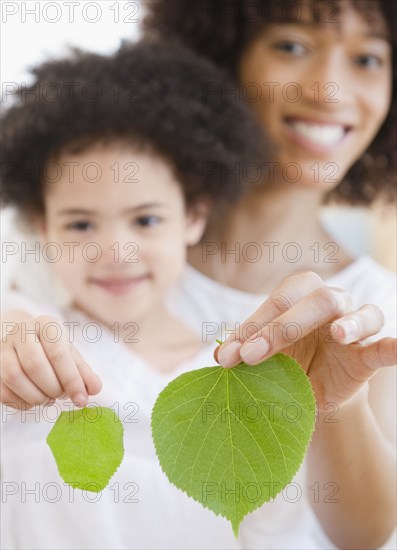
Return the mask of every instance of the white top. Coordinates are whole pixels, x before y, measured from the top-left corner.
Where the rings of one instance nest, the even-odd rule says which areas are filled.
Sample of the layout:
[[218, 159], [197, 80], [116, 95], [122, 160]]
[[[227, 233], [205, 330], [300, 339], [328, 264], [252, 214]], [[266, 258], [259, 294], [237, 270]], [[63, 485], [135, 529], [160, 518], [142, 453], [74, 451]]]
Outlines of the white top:
[[[112, 333], [103, 328], [98, 342], [90, 343], [76, 332], [75, 344], [103, 381], [103, 391], [90, 400], [102, 406], [113, 406], [124, 423], [125, 458], [110, 483], [101, 493], [85, 493], [64, 485], [45, 439], [61, 409], [59, 404], [23, 413], [2, 407], [2, 547], [9, 549], [146, 549], [203, 548], [331, 549], [335, 547], [323, 533], [305, 495], [307, 488], [305, 461], [288, 489], [247, 517], [242, 523], [238, 540], [234, 538], [229, 522], [207, 510], [170, 484], [157, 462], [150, 433], [150, 413], [156, 396], [168, 382], [182, 372], [213, 364], [211, 343], [190, 362], [165, 375], [157, 372], [122, 343], [114, 343]], [[184, 320], [201, 333], [203, 320], [214, 323], [243, 321], [266, 297], [226, 288], [188, 267], [178, 292], [172, 293], [172, 307]], [[384, 311], [387, 322], [382, 334], [394, 334], [395, 277], [368, 257], [362, 257], [327, 283], [350, 291], [356, 304], [376, 302]], [[54, 315], [64, 321], [78, 321], [82, 330], [90, 321], [78, 312], [33, 301], [19, 293], [10, 293], [4, 303], [4, 308], [15, 307], [22, 308], [34, 315], [45, 313]], [[395, 548], [394, 537], [383, 548]]]
[[[256, 294], [231, 288], [211, 279], [188, 265], [180, 284], [169, 297], [168, 306], [171, 311], [186, 322], [198, 333], [216, 338], [223, 336], [222, 331], [235, 328], [236, 323], [242, 323], [268, 298], [268, 294]], [[396, 337], [396, 275], [383, 267], [367, 255], [363, 255], [332, 277], [324, 281], [326, 285], [342, 288], [350, 293], [355, 309], [367, 303], [377, 304], [383, 312], [385, 317], [385, 325], [376, 338], [388, 336]], [[214, 332], [218, 327], [218, 333]]]
[[[228, 287], [211, 279], [188, 265], [180, 285], [169, 297], [168, 304], [170, 311], [182, 319], [201, 336], [204, 342], [213, 338], [224, 340], [230, 333], [236, 331], [238, 323], [243, 323], [269, 296], [247, 292]], [[355, 309], [367, 303], [373, 303], [381, 309], [385, 318], [384, 328], [373, 338], [377, 340], [386, 336], [397, 337], [397, 323], [396, 308], [397, 298], [396, 275], [383, 267], [367, 255], [363, 255], [332, 277], [323, 282], [329, 286], [342, 288], [349, 292]], [[388, 401], [385, 405], [388, 409], [392, 433], [396, 433], [396, 368], [389, 372], [394, 376], [394, 383], [391, 383]], [[314, 517], [313, 535], [318, 544], [317, 548], [331, 549], [336, 548], [326, 536], [316, 518]], [[280, 533], [287, 529], [298, 520], [294, 516], [298, 509], [296, 505], [286, 524], [279, 522], [275, 526]], [[397, 545], [397, 534], [395, 530], [387, 541], [381, 549], [395, 549]], [[285, 544], [285, 548], [298, 548], [297, 544], [292, 535]], [[269, 543], [269, 547], [277, 548], [277, 535]], [[302, 508], [311, 506], [302, 498], [300, 504]], [[302, 526], [302, 531], [307, 528]]]
[[78, 322], [74, 342], [85, 358], [103, 380], [103, 390], [89, 402], [111, 407], [118, 413], [124, 425], [125, 457], [109, 485], [99, 494], [75, 490], [65, 485], [59, 475], [46, 438], [61, 410], [67, 410], [72, 404], [56, 404], [47, 408], [40, 407], [24, 412], [2, 406], [2, 455], [1, 472], [3, 496], [2, 513], [2, 547], [9, 549], [155, 549], [159, 548], [230, 549], [245, 548], [312, 549], [320, 547], [316, 538], [317, 526], [312, 513], [303, 496], [305, 485], [303, 467], [291, 485], [271, 503], [267, 503], [243, 521], [238, 540], [234, 538], [229, 521], [212, 513], [171, 485], [158, 464], [150, 433], [150, 413], [157, 395], [168, 382], [182, 372], [215, 364], [212, 357], [213, 344], [206, 347], [190, 362], [167, 374], [157, 372], [122, 343], [115, 343], [111, 332], [103, 327], [98, 341], [89, 343], [86, 338], [95, 339], [95, 331], [83, 329], [92, 321], [77, 312], [34, 302], [15, 291], [6, 297], [5, 306], [22, 308], [34, 315], [45, 313], [54, 315], [63, 322]]

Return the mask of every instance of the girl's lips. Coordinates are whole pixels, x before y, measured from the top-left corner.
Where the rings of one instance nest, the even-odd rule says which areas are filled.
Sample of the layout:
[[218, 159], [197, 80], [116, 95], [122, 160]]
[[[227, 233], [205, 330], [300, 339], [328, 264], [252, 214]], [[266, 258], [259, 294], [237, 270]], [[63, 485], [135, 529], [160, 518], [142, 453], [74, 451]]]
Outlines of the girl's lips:
[[314, 152], [331, 152], [338, 148], [352, 129], [351, 125], [332, 123], [322, 123], [305, 119], [289, 117], [284, 119], [285, 125], [289, 138], [299, 145]]
[[149, 278], [149, 275], [141, 275], [143, 276], [124, 278], [95, 279], [89, 279], [89, 283], [94, 284], [100, 287], [111, 294], [118, 295], [128, 294], [130, 291]]

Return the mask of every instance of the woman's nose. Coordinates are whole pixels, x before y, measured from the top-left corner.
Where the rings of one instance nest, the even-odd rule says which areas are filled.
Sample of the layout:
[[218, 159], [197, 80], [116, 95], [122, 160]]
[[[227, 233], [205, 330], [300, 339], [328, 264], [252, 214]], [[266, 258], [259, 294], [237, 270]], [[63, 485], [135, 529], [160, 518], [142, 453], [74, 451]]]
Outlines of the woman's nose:
[[318, 106], [329, 110], [337, 110], [348, 105], [353, 100], [354, 92], [351, 80], [351, 67], [347, 70], [348, 61], [342, 53], [343, 52], [334, 51], [318, 58], [316, 62], [316, 66], [311, 68], [302, 87], [302, 98], [306, 101], [320, 105]]

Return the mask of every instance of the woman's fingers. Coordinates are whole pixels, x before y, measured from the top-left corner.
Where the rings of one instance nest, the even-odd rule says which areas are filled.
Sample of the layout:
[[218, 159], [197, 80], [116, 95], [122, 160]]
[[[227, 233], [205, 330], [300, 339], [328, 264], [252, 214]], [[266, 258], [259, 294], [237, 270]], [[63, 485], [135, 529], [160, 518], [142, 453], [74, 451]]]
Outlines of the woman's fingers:
[[232, 335], [222, 344], [221, 348], [217, 348], [214, 353], [215, 359], [224, 366], [232, 366], [241, 361], [240, 354], [240, 349], [243, 343], [251, 337], [259, 332], [261, 328], [272, 322], [302, 300], [306, 296], [315, 290], [325, 286], [321, 278], [314, 272], [308, 271], [306, 272], [298, 272], [283, 279], [266, 301], [243, 323], [239, 330], [238, 334]]
[[378, 333], [384, 327], [384, 315], [378, 307], [372, 304], [366, 304], [358, 309], [358, 310], [340, 318], [335, 321], [335, 326], [337, 329], [337, 337], [339, 342], [345, 344], [353, 343]]
[[[264, 319], [263, 315], [274, 309], [274, 302], [279, 300], [279, 292], [269, 298], [255, 313], [250, 319], [253, 326], [261, 327], [247, 338], [247, 334], [243, 334], [239, 341], [230, 342], [229, 349], [225, 349], [223, 344], [218, 353], [218, 359], [223, 366], [230, 367], [235, 365], [242, 360], [248, 364], [256, 364], [300, 340], [325, 324], [338, 318], [352, 310], [352, 301], [350, 295], [344, 290], [323, 285], [316, 288], [291, 307], [286, 307], [284, 312], [272, 319]], [[264, 307], [270, 303], [270, 310]], [[298, 295], [295, 291], [294, 298]]]
[[371, 343], [364, 346], [360, 347], [360, 352], [362, 363], [368, 370], [371, 375], [375, 373], [380, 368], [390, 366], [395, 366], [397, 363], [397, 338], [386, 337]]
[[314, 291], [285, 313], [281, 315], [272, 323], [264, 328], [244, 343], [240, 350], [241, 359], [248, 364], [254, 365], [300, 340], [315, 330], [352, 309], [352, 302], [349, 294], [342, 290], [331, 287], [322, 287]]
[[[283, 294], [284, 298], [285, 311], [273, 319], [276, 310], [281, 311], [283, 308], [279, 290], [286, 281], [291, 282], [292, 276], [283, 281], [281, 285], [257, 311], [243, 324], [239, 339], [228, 339], [214, 354], [217, 361], [225, 367], [231, 367], [242, 361], [248, 364], [254, 365], [279, 352], [304, 338], [312, 332], [317, 331], [325, 325], [332, 322], [331, 338], [328, 334], [329, 343], [338, 343], [347, 344], [361, 340], [378, 333], [384, 325], [383, 315], [377, 306], [368, 304], [352, 312], [352, 301], [350, 296], [346, 291], [334, 287], [320, 286], [298, 301], [295, 305], [291, 305], [297, 296], [296, 291], [291, 299], [287, 294]], [[311, 285], [317, 285], [316, 281], [303, 278]], [[248, 332], [250, 327], [259, 327], [259, 330]], [[323, 338], [326, 331], [322, 330]]]

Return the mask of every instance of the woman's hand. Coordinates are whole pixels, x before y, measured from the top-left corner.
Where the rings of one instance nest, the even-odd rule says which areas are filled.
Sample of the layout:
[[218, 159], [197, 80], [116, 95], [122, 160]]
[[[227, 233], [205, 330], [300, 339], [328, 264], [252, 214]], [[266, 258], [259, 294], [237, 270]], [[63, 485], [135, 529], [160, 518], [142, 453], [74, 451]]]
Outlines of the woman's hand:
[[39, 405], [50, 404], [56, 399], [67, 395], [78, 406], [84, 406], [88, 400], [88, 395], [97, 394], [101, 388], [101, 381], [84, 360], [76, 348], [69, 342], [64, 334], [52, 341], [45, 338], [46, 330], [46, 325], [56, 323], [62, 332], [62, 323], [51, 317], [45, 315], [33, 318], [23, 312], [13, 312], [13, 316], [7, 316], [7, 320], [2, 319], [1, 360], [0, 399], [1, 403], [19, 409], [28, 409]]
[[314, 272], [299, 272], [285, 278], [268, 298], [249, 319], [242, 324], [237, 334], [231, 336], [219, 347], [215, 350], [215, 359], [225, 367], [231, 367], [242, 361], [248, 364], [254, 365], [278, 352], [288, 354], [299, 362], [311, 380], [319, 409], [325, 408], [328, 403], [335, 403], [342, 407], [381, 367], [396, 365], [397, 342], [396, 338], [384, 338], [375, 342], [367, 338], [380, 332], [384, 322], [383, 314], [376, 305], [365, 305], [357, 310], [353, 310], [350, 294], [341, 289], [326, 286], [320, 277]]

